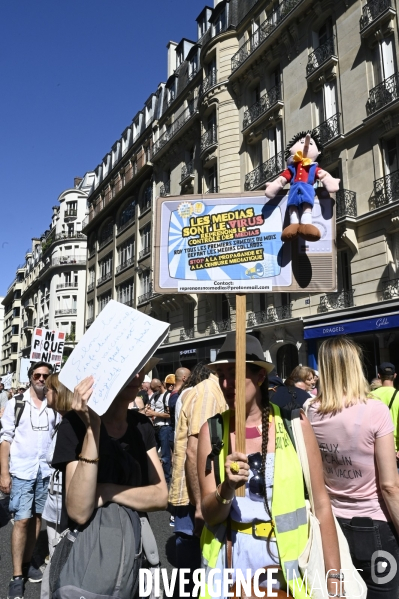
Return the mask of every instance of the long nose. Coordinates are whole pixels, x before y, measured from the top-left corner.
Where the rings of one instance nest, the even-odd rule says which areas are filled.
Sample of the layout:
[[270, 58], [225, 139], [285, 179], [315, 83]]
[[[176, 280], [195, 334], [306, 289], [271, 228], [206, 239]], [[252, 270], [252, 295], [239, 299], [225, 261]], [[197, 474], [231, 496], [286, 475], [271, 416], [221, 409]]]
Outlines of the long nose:
[[305, 139], [305, 141], [303, 151], [303, 156], [306, 157], [308, 152], [311, 137], [310, 133], [307, 133]]

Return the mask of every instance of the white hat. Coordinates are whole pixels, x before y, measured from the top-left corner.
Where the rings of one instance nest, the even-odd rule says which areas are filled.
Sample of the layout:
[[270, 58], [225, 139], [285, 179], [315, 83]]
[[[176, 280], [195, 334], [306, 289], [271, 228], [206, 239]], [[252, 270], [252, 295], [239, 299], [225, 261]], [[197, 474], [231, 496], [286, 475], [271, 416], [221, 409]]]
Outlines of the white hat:
[[144, 378], [143, 382], [147, 383], [151, 383], [151, 378], [146, 374]]

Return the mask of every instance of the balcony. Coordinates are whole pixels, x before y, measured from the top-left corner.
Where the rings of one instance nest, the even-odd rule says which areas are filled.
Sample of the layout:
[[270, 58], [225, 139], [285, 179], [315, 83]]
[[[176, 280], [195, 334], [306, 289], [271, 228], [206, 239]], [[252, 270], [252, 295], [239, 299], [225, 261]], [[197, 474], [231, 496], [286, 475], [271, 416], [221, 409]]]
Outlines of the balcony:
[[201, 154], [217, 146], [217, 130], [216, 125], [214, 125], [201, 136], [200, 149]]
[[391, 0], [372, 0], [362, 7], [362, 15], [359, 22], [360, 28], [360, 33], [363, 34], [366, 32], [364, 30], [372, 24], [378, 25], [383, 20], [388, 17], [390, 19], [396, 12], [394, 8], [392, 8]]
[[383, 300], [395, 299], [399, 298], [399, 278], [384, 282], [383, 283]]
[[93, 282], [90, 282], [87, 288], [87, 291], [88, 293], [94, 290], [96, 284], [95, 281], [91, 281]]
[[345, 290], [337, 292], [324, 295], [320, 297], [320, 304], [318, 308], [318, 312], [326, 312], [328, 311], [346, 308], [354, 306], [354, 289], [350, 290]]
[[256, 189], [269, 180], [275, 177], [284, 170], [285, 167], [284, 152], [282, 151], [265, 162], [246, 175], [244, 187], [245, 191], [251, 191]]
[[327, 67], [327, 65], [336, 64], [338, 61], [335, 51], [335, 36], [331, 36], [325, 43], [321, 45], [312, 52], [308, 57], [308, 61], [306, 69], [306, 77], [309, 78], [314, 73], [321, 67]]
[[219, 191], [219, 189], [217, 185], [211, 185], [205, 193], [207, 194], [218, 193]]
[[121, 263], [116, 269], [116, 274], [118, 274], [121, 272], [134, 265], [135, 257], [134, 259], [134, 256], [130, 258]]
[[78, 286], [77, 280], [76, 282], [66, 282], [59, 284], [57, 284], [56, 288], [57, 290], [62, 289], [73, 288], [77, 288]]
[[279, 101], [281, 101], [281, 86], [277, 85], [269, 90], [254, 104], [244, 113], [243, 126], [243, 130], [247, 129], [251, 125], [256, 121], [263, 115], [267, 114], [272, 107]]
[[161, 185], [160, 190], [160, 196], [163, 197], [170, 195], [171, 181], [170, 183], [170, 180]]
[[34, 308], [34, 304], [32, 299], [28, 299], [25, 303], [24, 306], [25, 310], [31, 309], [32, 311]]
[[134, 307], [134, 301], [131, 297], [130, 299], [121, 300], [117, 300], [121, 303], [129, 307]]
[[319, 126], [314, 129], [319, 135], [321, 143], [324, 145], [330, 142], [334, 139], [340, 135], [340, 124], [339, 120], [341, 115], [342, 114], [338, 113], [336, 114], [320, 124]]
[[190, 181], [194, 179], [194, 159], [184, 164], [181, 170], [181, 184], [190, 182]]
[[224, 320], [216, 321], [211, 324], [209, 328], [209, 333], [211, 334], [215, 334], [227, 332], [231, 331], [231, 319], [226, 319]]
[[49, 269], [49, 268], [61, 265], [61, 266], [70, 265], [86, 265], [86, 256], [64, 256], [62, 257], [56, 257], [48, 260], [42, 267], [39, 272], [39, 276]]
[[90, 317], [88, 320], [87, 318], [86, 325], [87, 328], [91, 326], [91, 325], [94, 321], [94, 317]]
[[97, 280], [97, 287], [112, 279], [112, 272], [110, 271], [105, 274]]
[[380, 178], [374, 181], [374, 188], [372, 197], [370, 199], [370, 210], [374, 210], [399, 199], [399, 169], [390, 174]]
[[399, 74], [397, 71], [395, 74], [388, 78], [378, 85], [370, 90], [368, 99], [366, 106], [367, 115], [370, 116], [392, 102], [398, 99], [399, 95]]
[[64, 211], [64, 218], [76, 218], [77, 216], [77, 210], [75, 209], [69, 209]]
[[139, 260], [140, 260], [146, 256], [150, 254], [151, 248], [150, 246], [145, 246], [139, 253]]
[[77, 309], [75, 308], [65, 308], [63, 309], [55, 310], [55, 316], [70, 315], [76, 315], [77, 313]]
[[350, 190], [340, 189], [336, 194], [336, 219], [347, 217], [357, 217], [357, 210], [356, 193]]
[[216, 85], [217, 81], [217, 70], [213, 69], [208, 75], [202, 82], [199, 87], [198, 96], [199, 98], [209, 91], [212, 87]]
[[147, 292], [138, 297], [138, 305], [142, 304], [148, 301], [153, 297], [153, 293], [151, 289], [150, 291]]
[[176, 135], [184, 126], [197, 112], [197, 102], [195, 101], [186, 108], [183, 113], [179, 116], [175, 120], [160, 137], [155, 143], [153, 147], [152, 155], [153, 159]]
[[276, 307], [272, 306], [262, 311], [250, 313], [248, 317], [248, 326], [254, 326], [267, 323], [276, 322], [292, 318], [292, 304]]
[[180, 341], [182, 341], [192, 339], [194, 338], [194, 327], [192, 328], [185, 328], [180, 330]]
[[231, 58], [231, 67], [232, 73], [238, 69], [263, 43], [274, 31], [286, 17], [302, 0], [283, 0], [278, 6], [274, 14], [274, 22], [266, 20], [262, 24], [252, 35], [248, 41], [244, 43], [235, 55]]

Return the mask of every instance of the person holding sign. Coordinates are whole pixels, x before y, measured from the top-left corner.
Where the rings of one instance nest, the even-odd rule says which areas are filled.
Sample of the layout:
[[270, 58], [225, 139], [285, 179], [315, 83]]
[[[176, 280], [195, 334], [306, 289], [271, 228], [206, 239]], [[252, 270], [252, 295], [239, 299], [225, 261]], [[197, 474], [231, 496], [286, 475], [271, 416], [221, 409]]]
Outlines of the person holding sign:
[[140, 511], [153, 511], [167, 508], [167, 488], [161, 464], [158, 458], [153, 427], [148, 418], [137, 411], [128, 409], [131, 398], [136, 396], [146, 373], [153, 367], [150, 360], [140, 372], [129, 378], [117, 395], [106, 412], [100, 417], [87, 405], [93, 391], [94, 378], [89, 375], [75, 387], [71, 413], [65, 414], [59, 429], [53, 460], [53, 467], [58, 468], [63, 474], [63, 510], [61, 518], [61, 530], [86, 524], [96, 508], [112, 502]]
[[[215, 362], [209, 365], [219, 378], [219, 384], [230, 409], [219, 416], [213, 417], [201, 427], [198, 450], [198, 471], [202, 502], [202, 511], [206, 525], [201, 539], [204, 564], [213, 569], [234, 568], [233, 581], [237, 570], [245, 573], [250, 568], [252, 577], [261, 568], [279, 568], [272, 589], [287, 589], [287, 584], [298, 599], [307, 597], [298, 568], [298, 558], [307, 543], [308, 529], [302, 470], [298, 457], [286, 431], [279, 407], [269, 403], [268, 388], [268, 374], [275, 367], [266, 361], [259, 341], [251, 335], [246, 335], [246, 358], [245, 395], [246, 417], [245, 427], [246, 449], [245, 454], [235, 451], [236, 351], [236, 332], [228, 334]], [[337, 536], [330, 503], [324, 484], [321, 459], [315, 436], [307, 419], [302, 414], [301, 423], [307, 450], [317, 517], [320, 522], [326, 570], [340, 571], [340, 560]], [[328, 577], [327, 586], [332, 596], [336, 596], [336, 581]], [[245, 497], [235, 497], [236, 489], [245, 485]], [[294, 584], [295, 577], [299, 584]]]

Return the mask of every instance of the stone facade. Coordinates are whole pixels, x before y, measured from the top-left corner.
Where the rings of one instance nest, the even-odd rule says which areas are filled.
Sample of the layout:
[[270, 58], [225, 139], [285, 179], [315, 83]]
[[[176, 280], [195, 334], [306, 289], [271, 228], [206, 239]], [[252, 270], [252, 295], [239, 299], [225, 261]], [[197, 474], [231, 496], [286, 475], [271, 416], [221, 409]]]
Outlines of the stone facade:
[[[168, 79], [156, 90], [98, 167], [89, 197], [89, 211], [84, 230], [89, 238], [88, 282], [85, 325], [89, 325], [110, 298], [119, 299], [171, 324], [170, 336], [158, 353], [165, 359], [161, 371], [171, 371], [181, 362], [189, 365], [200, 359], [207, 360], [235, 321], [234, 298], [227, 295], [187, 296], [155, 295], [152, 290], [153, 259], [151, 245], [152, 209], [158, 196], [198, 193], [231, 192], [261, 190], [285, 168], [283, 156], [285, 145], [298, 130], [317, 128], [324, 144], [324, 167], [342, 182], [336, 197], [338, 267], [338, 290], [331, 294], [282, 294], [248, 295], [248, 330], [258, 333], [268, 358], [274, 361], [284, 377], [296, 363], [314, 362], [318, 339], [306, 343], [307, 329], [324, 323], [394, 314], [398, 308], [399, 284], [399, 114], [398, 36], [395, 0], [370, 0], [368, 4], [304, 0], [284, 0], [280, 3], [250, 0], [222, 0], [204, 9], [197, 19], [199, 39], [168, 43]], [[381, 359], [394, 359], [399, 343], [397, 330], [388, 327], [383, 333], [366, 329], [360, 340], [365, 348], [369, 375], [373, 375], [373, 365]]]

